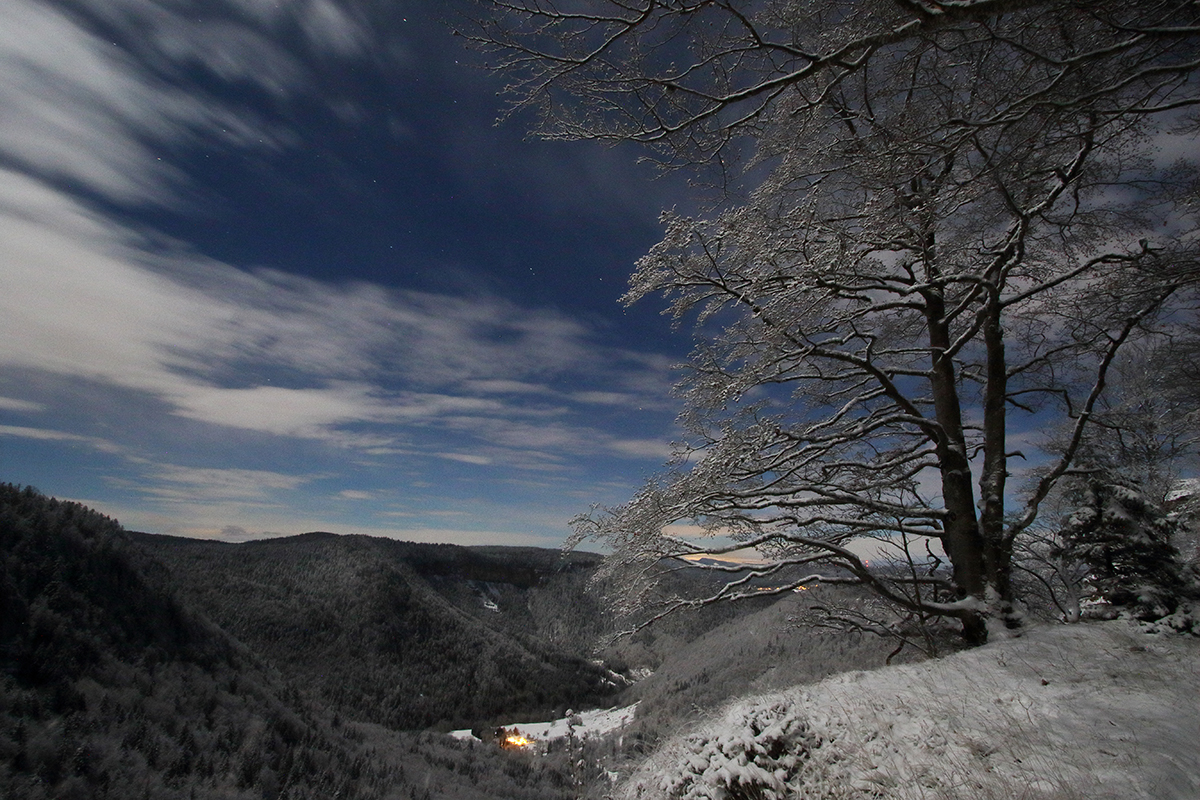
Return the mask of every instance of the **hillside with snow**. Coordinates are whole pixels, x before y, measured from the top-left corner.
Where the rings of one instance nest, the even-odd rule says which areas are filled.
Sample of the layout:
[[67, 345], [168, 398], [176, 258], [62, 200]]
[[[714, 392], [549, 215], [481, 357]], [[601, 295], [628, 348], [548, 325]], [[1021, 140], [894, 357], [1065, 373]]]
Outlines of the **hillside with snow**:
[[[608, 736], [625, 728], [633, 718], [638, 703], [634, 704], [625, 707], [608, 709], [593, 709], [550, 721], [515, 724], [511, 726], [512, 733], [520, 736], [532, 746], [572, 737], [585, 739]], [[450, 737], [463, 741], [480, 741], [469, 729], [460, 729], [449, 732]]]
[[618, 797], [729, 800], [736, 798], [855, 798], [966, 798], [1194, 800], [1200, 796], [1200, 639], [1188, 636], [1149, 634], [1120, 621], [1033, 628], [1021, 636], [936, 660], [834, 676], [818, 683], [736, 701], [707, 721], [668, 741], [618, 786]]

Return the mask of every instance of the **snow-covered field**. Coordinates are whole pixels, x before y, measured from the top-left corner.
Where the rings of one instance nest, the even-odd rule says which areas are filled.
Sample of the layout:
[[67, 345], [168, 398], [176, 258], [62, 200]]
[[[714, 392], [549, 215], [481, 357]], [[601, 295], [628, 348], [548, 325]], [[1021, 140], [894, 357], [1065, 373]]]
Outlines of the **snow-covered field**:
[[1183, 636], [1148, 635], [1118, 621], [1031, 629], [1025, 635], [938, 660], [871, 671], [842, 674], [813, 685], [735, 702], [705, 725], [667, 743], [621, 786], [625, 798], [881, 798], [1048, 799], [1197, 800], [1200, 796], [1200, 639]]
[[[580, 721], [572, 727], [569, 723], [570, 717], [549, 722], [520, 724], [504, 727], [510, 730], [515, 727], [527, 738], [540, 742], [568, 737], [569, 730], [577, 738], [588, 738], [602, 736], [620, 729], [633, 719], [637, 703], [629, 706], [605, 710], [594, 710], [581, 712], [577, 715]], [[475, 738], [469, 730], [450, 731], [450, 736], [462, 740], [469, 740]]]

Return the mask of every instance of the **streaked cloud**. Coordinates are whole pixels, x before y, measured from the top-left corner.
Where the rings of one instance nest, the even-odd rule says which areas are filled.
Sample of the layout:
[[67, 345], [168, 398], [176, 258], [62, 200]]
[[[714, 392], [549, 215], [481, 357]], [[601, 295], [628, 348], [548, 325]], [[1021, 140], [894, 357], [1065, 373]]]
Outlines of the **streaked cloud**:
[[87, 445], [101, 452], [114, 453], [120, 453], [123, 449], [116, 443], [97, 437], [88, 436], [52, 429], [6, 425], [0, 425], [0, 436], [6, 436], [33, 440], [78, 443]]
[[[345, 430], [353, 424], [440, 426], [512, 449], [631, 452], [571, 417], [568, 400], [634, 407], [640, 398], [635, 393], [555, 389], [553, 383], [632, 381], [626, 353], [597, 346], [588, 328], [553, 311], [530, 309], [490, 296], [456, 297], [390, 289], [363, 283], [340, 286], [271, 271], [247, 272], [152, 243], [33, 178], [0, 171], [0, 257], [6, 264], [7, 290], [0, 298], [0, 365], [49, 372], [145, 392], [167, 404], [175, 415], [206, 423], [274, 435], [324, 439], [354, 446], [387, 447], [389, 437]], [[635, 365], [649, 388], [641, 402], [655, 406], [662, 375]], [[491, 455], [471, 463], [491, 463]]]
[[492, 379], [490, 380], [471, 380], [464, 383], [465, 388], [478, 392], [488, 394], [532, 394], [553, 395], [552, 390], [545, 385], [512, 380]]
[[[249, 272], [193, 255], [167, 241], [148, 239], [29, 175], [0, 171], [0, 259], [5, 265], [6, 291], [0, 294], [0, 368], [107, 386], [142, 397], [144, 407], [215, 429], [315, 442], [390, 463], [427, 459], [474, 469], [586, 474], [588, 460], [600, 456], [662, 462], [668, 455], [667, 439], [634, 438], [604, 426], [626, 427], [629, 408], [662, 408], [667, 360], [604, 346], [585, 325], [551, 310], [526, 308], [491, 295], [451, 296], [386, 288], [361, 282], [341, 285], [267, 271]], [[307, 474], [201, 466], [132, 465], [136, 477], [111, 482], [149, 503], [131, 518], [149, 529], [151, 519], [172, 519], [153, 530], [240, 539], [311, 528], [347, 531], [347, 524], [321, 516], [297, 516], [291, 526], [281, 522], [314, 477]], [[0, 434], [30, 441], [69, 443], [132, 459], [137, 447], [81, 431], [7, 425]], [[357, 525], [363, 531], [412, 539], [533, 543], [529, 535], [498, 531]], [[38, 394], [34, 386], [6, 387], [0, 411], [87, 415], [87, 408], [67, 408], [59, 396]], [[227, 513], [206, 526], [180, 524], [203, 506], [206, 514]], [[619, 419], [601, 422], [594, 409], [613, 410]], [[556, 502], [565, 503], [579, 492], [559, 489]], [[571, 505], [560, 514], [560, 532], [575, 509]], [[270, 520], [250, 524], [273, 510]]]
[[441, 458], [462, 463], [484, 466], [492, 464], [493, 462], [492, 458], [483, 455], [463, 453], [437, 453], [436, 455]]
[[[184, 176], [163, 158], [159, 148], [202, 138], [244, 147], [278, 147], [287, 136], [245, 109], [231, 108], [202, 93], [187, 91], [164, 79], [174, 71], [200, 65], [220, 79], [249, 83], [281, 97], [301, 90], [308, 76], [298, 61], [244, 19], [221, 14], [196, 15], [160, 3], [113, 0], [83, 4], [98, 19], [138, 33], [123, 47], [84, 25], [86, 17], [34, 0], [10, 0], [0, 5], [0, 102], [6, 112], [0, 120], [0, 154], [26, 171], [77, 183], [109, 199], [130, 203], [177, 203]], [[344, 25], [341, 32], [327, 34], [343, 42], [350, 36]]]
[[370, 419], [374, 416], [376, 403], [370, 399], [370, 387], [359, 385], [337, 385], [332, 387], [295, 389], [270, 386], [260, 386], [244, 389], [211, 388], [195, 387], [185, 395], [176, 398], [179, 415], [210, 423], [280, 435], [315, 436], [323, 430], [342, 423]]
[[579, 402], [600, 405], [623, 406], [633, 407], [646, 402], [646, 397], [627, 392], [596, 391], [574, 392], [571, 398]]
[[20, 412], [35, 412], [44, 410], [46, 407], [44, 404], [12, 398], [0, 396], [0, 410], [4, 410]]
[[665, 462], [672, 457], [673, 453], [671, 444], [657, 439], [625, 439], [615, 438], [609, 443], [609, 448], [613, 453], [630, 457]]
[[[187, 209], [199, 191], [174, 155], [224, 149], [245, 153], [281, 153], [299, 145], [300, 131], [209, 88], [229, 84], [282, 105], [314, 94], [322, 64], [373, 58], [373, 33], [354, 5], [326, 0], [223, 0], [195, 9], [165, 0], [78, 0], [62, 5], [33, 0], [6, 0], [0, 7], [0, 410], [7, 456], [20, 447], [59, 447], [116, 456], [93, 468], [95, 481], [124, 491], [125, 505], [104, 504], [136, 527], [235, 540], [314, 528], [398, 535], [396, 529], [367, 520], [342, 522], [310, 504], [316, 496], [344, 506], [372, 506], [390, 496], [389, 481], [417, 491], [429, 507], [387, 511], [411, 516], [403, 538], [532, 544], [537, 537], [519, 532], [537, 508], [545, 528], [560, 528], [571, 514], [563, 500], [582, 490], [564, 477], [605, 485], [592, 464], [608, 459], [642, 462], [667, 458], [669, 358], [614, 345], [600, 323], [560, 309], [523, 304], [476, 285], [454, 294], [396, 288], [365, 280], [320, 280], [275, 269], [244, 268], [200, 255], [192, 246], [132, 221], [138, 209]], [[529, 475], [500, 524], [471, 511], [453, 531], [423, 521], [473, 487], [483, 472], [496, 481]], [[355, 117], [354, 101], [331, 92], [316, 99], [340, 118]]]
[[159, 482], [157, 486], [142, 487], [142, 491], [170, 500], [185, 500], [189, 502], [200, 500], [220, 501], [235, 500], [267, 500], [275, 490], [292, 490], [313, 480], [312, 476], [289, 475], [270, 471], [232, 468], [198, 468], [175, 465], [157, 465], [153, 471]]

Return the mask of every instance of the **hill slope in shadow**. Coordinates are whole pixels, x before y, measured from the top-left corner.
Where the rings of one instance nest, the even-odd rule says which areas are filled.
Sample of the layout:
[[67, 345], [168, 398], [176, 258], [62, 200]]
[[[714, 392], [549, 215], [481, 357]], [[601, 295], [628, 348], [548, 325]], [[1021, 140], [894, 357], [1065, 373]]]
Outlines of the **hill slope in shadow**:
[[332, 730], [317, 710], [304, 703], [234, 639], [191, 610], [168, 588], [163, 569], [145, 556], [116, 522], [78, 504], [58, 501], [5, 483], [0, 486], [0, 796], [20, 799], [111, 797], [274, 797], [382, 797], [384, 789], [404, 785], [403, 775], [383, 762], [367, 763], [352, 742]]
[[[252, 558], [239, 577], [209, 571], [208, 581], [231, 598], [250, 598], [237, 618], [249, 636], [233, 637], [200, 608], [173, 571], [153, 554], [160, 551], [94, 510], [9, 484], [0, 484], [0, 800], [147, 798], [155, 800], [303, 800], [332, 797], [365, 800], [562, 800], [577, 796], [566, 757], [532, 759], [495, 748], [462, 744], [442, 735], [401, 731], [347, 718], [347, 706], [326, 705], [320, 692], [302, 690], [304, 669], [286, 673], [245, 643], [274, 635], [273, 653], [284, 653], [290, 630], [324, 626], [321, 657], [307, 659], [308, 670], [332, 662], [343, 624], [377, 644], [395, 630], [420, 630], [422, 618], [436, 634], [431, 641], [416, 635], [400, 642], [438, 641], [451, 630], [479, 631], [479, 625], [410, 567], [364, 557], [355, 547], [373, 548], [370, 542], [320, 544], [325, 537], [300, 537], [301, 564], [314, 573], [342, 571], [359, 577], [350, 587], [362, 592], [361, 603], [345, 598], [346, 584], [328, 577], [306, 581], [306, 589], [291, 596], [271, 578], [251, 588], [247, 574], [283, 573], [278, 555], [264, 556], [255, 573]], [[502, 629], [491, 630], [492, 652], [510, 658], [541, 658], [536, 646], [518, 647]], [[519, 580], [501, 557], [501, 572], [482, 572], [479, 590], [507, 597], [498, 579]], [[467, 583], [445, 581], [477, 605], [479, 614], [495, 615]], [[203, 545], [191, 554], [197, 568], [217, 569], [226, 555], [206, 562]], [[401, 664], [427, 665], [437, 674], [437, 663], [421, 651]], [[429, 575], [444, 571], [445, 557], [420, 562]], [[324, 585], [329, 596], [309, 608], [303, 601]], [[270, 623], [256, 622], [253, 611], [273, 607]], [[581, 662], [559, 654], [558, 660], [574, 669]], [[180, 548], [181, 542], [157, 541], [164, 549]], [[400, 622], [389, 618], [389, 608], [401, 609]], [[518, 565], [532, 554], [513, 553]], [[528, 625], [513, 615], [514, 628]]]
[[496, 718], [547, 715], [563, 709], [603, 703], [617, 689], [606, 670], [587, 659], [600, 617], [583, 584], [599, 557], [530, 548], [476, 548], [408, 543], [378, 538], [314, 533], [300, 536], [233, 544], [137, 534], [138, 543], [167, 567], [173, 587], [191, 604], [280, 672], [289, 683], [348, 717], [398, 728], [461, 727]]

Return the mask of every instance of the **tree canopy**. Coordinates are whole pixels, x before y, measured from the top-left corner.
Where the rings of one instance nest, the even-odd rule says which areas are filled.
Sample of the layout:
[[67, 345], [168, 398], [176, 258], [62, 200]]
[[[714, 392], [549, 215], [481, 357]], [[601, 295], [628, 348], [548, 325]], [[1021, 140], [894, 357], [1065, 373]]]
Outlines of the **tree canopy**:
[[[574, 541], [596, 536], [614, 550], [609, 567], [640, 573], [665, 558], [753, 550], [759, 558], [699, 602], [750, 595], [768, 576], [777, 592], [814, 579], [865, 584], [911, 612], [958, 618], [969, 642], [985, 641], [989, 619], [1018, 623], [1011, 569], [1014, 544], [1036, 519], [1046, 498], [1065, 477], [1088, 468], [1084, 444], [1116, 367], [1134, 342], [1170, 342], [1194, 313], [1197, 269], [1196, 164], [1189, 160], [1197, 131], [1200, 6], [1175, 0], [1139, 3], [996, 0], [842, 2], [594, 0], [560, 2], [501, 2], [471, 35], [512, 74], [515, 106], [538, 108], [544, 136], [642, 141], [666, 165], [699, 168], [750, 185], [745, 197], [700, 219], [667, 213], [665, 238], [636, 265], [627, 302], [661, 293], [677, 319], [695, 323], [698, 343], [679, 385], [687, 439], [672, 470], [650, 481], [629, 503], [577, 519]], [[927, 555], [920, 571], [879, 571], [855, 542], [865, 536]], [[679, 522], [697, 523], [718, 541], [671, 534]]]

